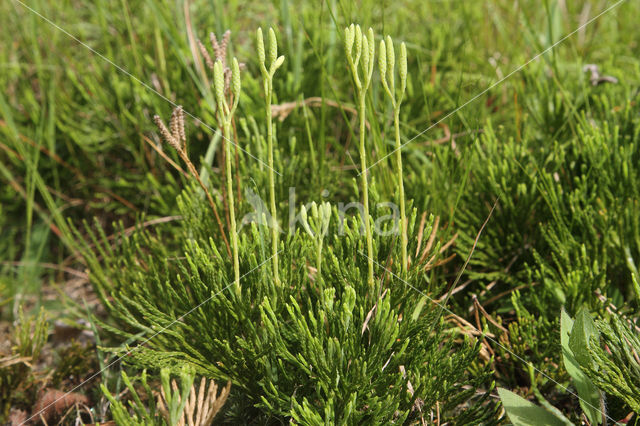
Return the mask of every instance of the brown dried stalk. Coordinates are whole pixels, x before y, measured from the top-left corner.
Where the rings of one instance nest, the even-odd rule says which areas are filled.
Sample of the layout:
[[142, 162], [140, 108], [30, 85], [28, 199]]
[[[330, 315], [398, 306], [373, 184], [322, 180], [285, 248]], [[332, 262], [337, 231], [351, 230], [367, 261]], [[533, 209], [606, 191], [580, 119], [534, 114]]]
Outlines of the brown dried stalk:
[[168, 130], [161, 118], [157, 115], [154, 116], [154, 121], [159, 130], [162, 137], [166, 142], [174, 148], [185, 163], [190, 173], [194, 177], [205, 193], [218, 225], [227, 250], [228, 255], [231, 256], [231, 249], [214, 201], [207, 187], [203, 183], [199, 174], [195, 167], [188, 157], [187, 152], [186, 136], [184, 122], [184, 111], [180, 105], [173, 110]]

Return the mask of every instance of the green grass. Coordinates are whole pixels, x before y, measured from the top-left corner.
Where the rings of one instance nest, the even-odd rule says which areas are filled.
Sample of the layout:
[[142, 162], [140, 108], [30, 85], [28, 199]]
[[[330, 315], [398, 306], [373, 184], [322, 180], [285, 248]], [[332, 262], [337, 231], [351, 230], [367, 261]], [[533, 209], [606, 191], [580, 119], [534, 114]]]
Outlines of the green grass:
[[[375, 238], [372, 249], [377, 260], [436, 299], [447, 300], [447, 308], [471, 326], [445, 313], [442, 324], [427, 312], [423, 319], [452, 344], [478, 353], [466, 361], [460, 380], [494, 396], [493, 382], [529, 398], [538, 390], [575, 423], [580, 414], [577, 398], [563, 389], [572, 382], [560, 363], [559, 314], [562, 306], [573, 316], [584, 306], [606, 323], [612, 303], [624, 317], [637, 318], [640, 304], [633, 282], [640, 256], [638, 165], [640, 69], [639, 3], [626, 1], [552, 48], [548, 48], [616, 2], [546, 0], [542, 3], [505, 1], [309, 2], [192, 1], [186, 16], [183, 3], [148, 0], [31, 2], [27, 5], [83, 42], [83, 46], [15, 0], [0, 3], [3, 30], [0, 36], [0, 183], [0, 323], [16, 322], [20, 308], [34, 316], [43, 306], [47, 317], [89, 321], [99, 339], [88, 365], [106, 365], [121, 352], [107, 350], [140, 341], [155, 323], [141, 322], [139, 305], [133, 312], [117, 307], [148, 300], [166, 284], [136, 260], [145, 258], [173, 282], [199, 263], [210, 266], [188, 242], [193, 234], [213, 239], [210, 256], [225, 249], [201, 190], [192, 190], [191, 178], [175, 169], [153, 146], [186, 171], [180, 156], [162, 141], [151, 117], [169, 118], [174, 105], [184, 106], [190, 157], [215, 199], [222, 217], [226, 215], [223, 141], [214, 132], [219, 127], [212, 76], [205, 64], [194, 61], [192, 41], [231, 30], [230, 56], [242, 63], [242, 91], [234, 123], [239, 149], [231, 147], [237, 221], [251, 210], [245, 190], [250, 189], [267, 201], [273, 192], [277, 216], [286, 227], [289, 216], [289, 187], [296, 187], [297, 206], [308, 201], [346, 203], [361, 199], [359, 106], [344, 52], [343, 29], [353, 22], [374, 30], [377, 45], [386, 34], [408, 46], [408, 81], [399, 118], [402, 149], [403, 175], [408, 215], [415, 208], [407, 255], [415, 261], [418, 242], [424, 248], [430, 234], [417, 238], [422, 212], [439, 217], [436, 245], [456, 239], [438, 258], [454, 258], [418, 277], [400, 270], [400, 238]], [[234, 382], [224, 418], [229, 422], [278, 421], [319, 422], [318, 401], [333, 401], [329, 390], [313, 393], [311, 381], [299, 387], [307, 402], [286, 396], [288, 378], [272, 389], [242, 373], [244, 359], [210, 348], [188, 347], [183, 341], [159, 338], [154, 354], [115, 365], [78, 390], [89, 395], [99, 421], [110, 419], [100, 382], [113, 393], [122, 390], [120, 369], [135, 375], [145, 366], [156, 380], [161, 367], [191, 359], [200, 374]], [[344, 273], [363, 296], [359, 329], [374, 301], [373, 295], [354, 284], [368, 271], [367, 258], [343, 264], [365, 248], [364, 240], [325, 242], [320, 256], [305, 235], [284, 236], [274, 243], [267, 230], [240, 229], [240, 269], [261, 264], [279, 246], [280, 275], [300, 288], [272, 306], [260, 315], [255, 309], [274, 289], [265, 284], [255, 305], [224, 298], [215, 307], [243, 312], [239, 328], [281, 320], [287, 349], [304, 347], [303, 328], [288, 312], [289, 296], [320, 316], [322, 296], [309, 291], [314, 284], [292, 266], [310, 246], [310, 267], [320, 259], [326, 284], [345, 296], [350, 291], [335, 282]], [[376, 64], [370, 91], [365, 95], [368, 155], [370, 203], [398, 202], [393, 109], [380, 82]], [[278, 173], [271, 188], [267, 165], [269, 143], [263, 83], [255, 45], [255, 29], [273, 27], [285, 62], [273, 78], [273, 105], [317, 98], [321, 101], [291, 107], [282, 121], [275, 113], [273, 167]], [[393, 279], [394, 296], [389, 310], [401, 314], [419, 298]], [[631, 410], [603, 378], [600, 386], [609, 396], [609, 415], [618, 421]], [[185, 289], [169, 317], [158, 321], [165, 326], [200, 299]], [[619, 81], [592, 86], [583, 65], [592, 64]], [[229, 355], [238, 370], [213, 368], [200, 357]], [[250, 361], [268, 379], [297, 370]], [[473, 326], [487, 332], [502, 344], [474, 337], [481, 347], [462, 342]], [[118, 230], [144, 223], [120, 253]], [[229, 263], [214, 264], [226, 273], [201, 285], [217, 287], [234, 275]], [[366, 421], [333, 402], [326, 404], [347, 422]], [[447, 409], [453, 419], [468, 402], [452, 398]], [[345, 331], [343, 345], [359, 361], [358, 346]], [[472, 256], [456, 290], [450, 287], [471, 252]], [[103, 306], [94, 316], [86, 314], [97, 294]], [[497, 199], [496, 207], [476, 245], [477, 233]], [[59, 376], [62, 361], [40, 367]], [[538, 371], [531, 377], [527, 366], [509, 351], [531, 363]], [[499, 422], [491, 403], [483, 413]], [[261, 282], [269, 282], [271, 270], [260, 271]], [[546, 48], [546, 54], [510, 75]], [[19, 406], [30, 411], [33, 394]], [[3, 347], [0, 359], [15, 353]], [[408, 422], [420, 417], [409, 409]], [[375, 267], [376, 284], [384, 271]], [[389, 213], [371, 208], [374, 217]], [[377, 390], [390, 385], [381, 378]], [[420, 356], [436, 356], [427, 348]]]

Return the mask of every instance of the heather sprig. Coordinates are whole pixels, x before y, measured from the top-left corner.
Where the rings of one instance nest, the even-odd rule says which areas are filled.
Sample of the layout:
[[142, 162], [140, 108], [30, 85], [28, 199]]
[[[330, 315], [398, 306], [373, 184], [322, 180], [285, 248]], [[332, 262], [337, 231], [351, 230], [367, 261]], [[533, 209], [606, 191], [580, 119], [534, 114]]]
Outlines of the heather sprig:
[[271, 106], [273, 94], [273, 77], [276, 71], [284, 63], [284, 56], [277, 56], [277, 41], [275, 33], [273, 29], [269, 27], [268, 36], [268, 53], [269, 67], [267, 68], [266, 61], [267, 59], [265, 51], [262, 29], [258, 27], [257, 34], [257, 46], [260, 68], [263, 80], [263, 84], [265, 96], [267, 129], [268, 161], [268, 170], [270, 197], [269, 201], [272, 221], [271, 227], [272, 231], [272, 249], [274, 278], [276, 283], [279, 283], [278, 250], [279, 228], [277, 221], [277, 214], [275, 198], [275, 183], [273, 153], [273, 132], [272, 113]]
[[407, 243], [408, 245], [405, 201], [400, 133], [400, 109], [405, 93], [407, 81], [407, 55], [405, 43], [401, 43], [398, 61], [398, 76], [400, 80], [400, 87], [396, 91], [395, 82], [396, 78], [395, 71], [395, 54], [393, 42], [390, 36], [387, 36], [385, 40], [380, 42], [379, 55], [379, 70], [382, 84], [386, 93], [390, 99], [393, 107], [394, 113], [395, 148], [397, 181], [400, 209], [401, 248], [402, 258], [402, 271], [406, 274], [408, 261], [407, 256]]
[[348, 63], [356, 90], [358, 115], [359, 119], [359, 150], [361, 166], [361, 179], [363, 202], [363, 218], [366, 237], [368, 264], [368, 283], [373, 286], [373, 250], [369, 206], [366, 151], [366, 102], [365, 104], [367, 90], [369, 89], [374, 66], [375, 47], [374, 34], [372, 28], [368, 29], [368, 34], [364, 35], [359, 25], [350, 24], [345, 30], [344, 44]]

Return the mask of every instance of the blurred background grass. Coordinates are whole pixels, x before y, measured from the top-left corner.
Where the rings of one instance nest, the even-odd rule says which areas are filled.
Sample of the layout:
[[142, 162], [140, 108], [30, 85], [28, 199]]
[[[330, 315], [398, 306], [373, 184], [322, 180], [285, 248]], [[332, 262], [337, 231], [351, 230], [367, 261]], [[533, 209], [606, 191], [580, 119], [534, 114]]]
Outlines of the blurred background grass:
[[[151, 118], [155, 114], [167, 116], [172, 107], [161, 95], [180, 105], [209, 125], [213, 124], [211, 95], [193, 61], [188, 35], [205, 40], [209, 32], [232, 31], [232, 52], [248, 65], [245, 81], [256, 75], [252, 37], [257, 25], [278, 27], [288, 73], [276, 82], [277, 103], [318, 96], [351, 105], [349, 82], [345, 75], [340, 29], [354, 21], [408, 43], [411, 79], [403, 113], [405, 139], [409, 139], [613, 3], [592, 1], [496, 2], [451, 1], [403, 2], [274, 2], [166, 1], [32, 1], [28, 6], [119, 66], [112, 65], [15, 0], [0, 4], [4, 25], [0, 43], [0, 114], [1, 230], [1, 275], [16, 303], [25, 295], [36, 295], [45, 280], [64, 281], [63, 273], [42, 266], [49, 263], [63, 265], [74, 245], [64, 222], [97, 216], [105, 226], [117, 219], [131, 225], [138, 214], [156, 218], [171, 214], [180, 176], [144, 141], [146, 137], [157, 143]], [[577, 115], [573, 95], [584, 81], [581, 66], [592, 62], [623, 77], [638, 76], [638, 36], [633, 20], [639, 4], [628, 2], [581, 30], [539, 60], [406, 146], [408, 194], [419, 207], [440, 213], [451, 211], [466, 173], [465, 160], [426, 142], [442, 138], [447, 133], [459, 134], [456, 144], [468, 144], [490, 116], [493, 124], [505, 126], [520, 139], [556, 127], [558, 132], [572, 132], [571, 120]], [[352, 144], [344, 144], [350, 130], [334, 122], [340, 116], [336, 109], [325, 105], [313, 111], [312, 144], [302, 142], [307, 137], [299, 111], [278, 130], [282, 134], [298, 134], [297, 154], [315, 149], [317, 158], [337, 167], [352, 164]], [[314, 181], [317, 191], [331, 181], [336, 187], [350, 181], [356, 172], [335, 170], [325, 164]], [[204, 155], [212, 137], [211, 130], [191, 121], [192, 138], [199, 140], [191, 154], [195, 160]], [[384, 119], [373, 129], [380, 158], [389, 150], [389, 143], [380, 142]], [[240, 106], [247, 117], [258, 111], [260, 104], [248, 99]], [[384, 162], [375, 178], [390, 193]], [[155, 90], [158, 95], [119, 70], [118, 66]], [[371, 96], [379, 112], [385, 112], [380, 96]], [[544, 63], [554, 72], [553, 78], [543, 75]], [[561, 94], [557, 108], [547, 104]], [[11, 317], [15, 312], [15, 308], [3, 313]], [[259, 96], [255, 89], [246, 96]]]

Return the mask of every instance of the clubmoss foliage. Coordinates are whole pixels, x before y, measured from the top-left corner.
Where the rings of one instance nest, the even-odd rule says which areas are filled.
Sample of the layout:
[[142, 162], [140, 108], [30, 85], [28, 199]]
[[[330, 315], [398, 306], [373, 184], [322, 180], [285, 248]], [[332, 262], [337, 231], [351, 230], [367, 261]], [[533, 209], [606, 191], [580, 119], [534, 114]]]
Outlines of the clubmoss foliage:
[[[455, 217], [459, 235], [455, 250], [463, 257], [476, 243], [477, 224], [483, 222], [496, 199], [497, 205], [488, 227], [477, 244], [466, 274], [472, 281], [467, 290], [477, 294], [480, 305], [507, 330], [487, 324], [491, 331], [503, 336], [506, 347], [547, 375], [536, 374], [537, 386], [547, 396], [559, 391], [554, 381], [570, 385], [566, 371], [553, 365], [561, 365], [558, 334], [559, 324], [554, 313], [563, 307], [573, 316], [582, 308], [603, 315], [609, 303], [622, 307], [627, 314], [638, 306], [632, 277], [636, 275], [640, 253], [639, 210], [640, 191], [638, 186], [639, 168], [640, 118], [632, 102], [638, 91], [622, 84], [593, 86], [577, 80], [566, 82], [567, 92], [552, 93], [550, 80], [534, 67], [522, 74], [529, 95], [521, 101], [525, 106], [523, 132], [514, 131], [510, 126], [488, 122], [480, 136], [462, 150], [468, 174]], [[592, 371], [602, 376], [598, 386], [615, 401], [633, 392], [613, 371], [629, 371], [628, 361], [609, 358], [608, 363]], [[496, 377], [512, 389], [530, 385], [522, 363], [502, 348], [496, 346]], [[468, 303], [464, 297], [453, 300], [463, 307]], [[624, 390], [612, 391], [616, 386]]]
[[604, 294], [618, 303], [623, 298], [630, 299], [633, 294], [632, 274], [637, 274], [636, 262], [640, 255], [640, 232], [638, 210], [640, 200], [639, 167], [640, 120], [631, 116], [628, 105], [624, 114], [628, 117], [622, 126], [608, 120], [598, 124], [589, 123], [585, 117], [578, 129], [578, 136], [571, 145], [554, 148], [554, 160], [563, 165], [560, 173], [543, 172], [543, 197], [553, 216], [549, 223], [542, 225], [544, 238], [550, 249], [550, 255], [536, 254], [538, 269], [536, 275], [557, 301], [573, 309], [585, 304], [595, 306], [598, 292]]
[[535, 290], [523, 292], [522, 297], [526, 305], [543, 313], [554, 307], [566, 306], [570, 312], [575, 312], [585, 304], [595, 308], [601, 304], [599, 295], [605, 295], [617, 304], [632, 295], [631, 274], [637, 273], [636, 263], [640, 253], [640, 232], [637, 212], [640, 193], [638, 178], [640, 121], [627, 102], [615, 115], [609, 112], [612, 108], [606, 98], [596, 97], [589, 115], [582, 113], [576, 121], [575, 137], [534, 148], [510, 138], [505, 139], [489, 125], [475, 146], [472, 190], [463, 199], [464, 208], [458, 215], [460, 235], [457, 247], [461, 254], [469, 251], [475, 239], [475, 225], [498, 198], [498, 206], [492, 217], [493, 223], [477, 246], [471, 262], [470, 276], [486, 283], [496, 280], [501, 285], [500, 289], [534, 285]]
[[608, 394], [621, 399], [636, 413], [640, 413], [640, 335], [638, 330], [637, 321], [633, 321], [619, 314], [612, 314], [596, 321], [597, 336], [591, 339], [587, 344], [588, 355], [580, 359], [580, 366], [597, 387]]
[[[343, 222], [334, 207], [322, 251], [322, 276], [315, 274], [316, 241], [302, 229], [283, 238], [286, 249], [280, 255], [280, 275], [283, 285], [276, 284], [270, 267], [269, 230], [254, 223], [239, 234], [240, 292], [233, 291], [233, 263], [209, 236], [216, 229], [204, 202], [195, 189], [184, 190], [178, 201], [183, 219], [169, 234], [140, 231], [128, 237], [122, 236], [114, 247], [105, 238], [96, 237], [97, 249], [93, 255], [87, 252], [94, 271], [92, 279], [114, 321], [103, 326], [127, 339], [145, 343], [119, 350], [126, 360], [144, 367], [178, 369], [184, 363], [192, 364], [198, 373], [219, 380], [231, 380], [234, 387], [259, 416], [290, 418], [304, 424], [399, 422], [426, 416], [437, 406], [443, 418], [454, 416], [459, 424], [491, 418], [495, 413], [485, 406], [487, 394], [476, 398], [476, 388], [489, 379], [486, 369], [471, 379], [466, 370], [478, 353], [480, 344], [453, 339], [444, 329], [440, 308], [425, 296], [441, 291], [441, 284], [416, 263], [402, 279], [400, 265], [387, 263], [390, 258], [398, 258], [400, 247], [389, 237], [374, 237], [377, 290], [372, 294], [367, 283], [367, 261], [360, 219], [347, 217]], [[409, 222], [409, 234], [415, 235], [415, 210]], [[423, 234], [423, 248], [430, 233], [430, 224]]]

